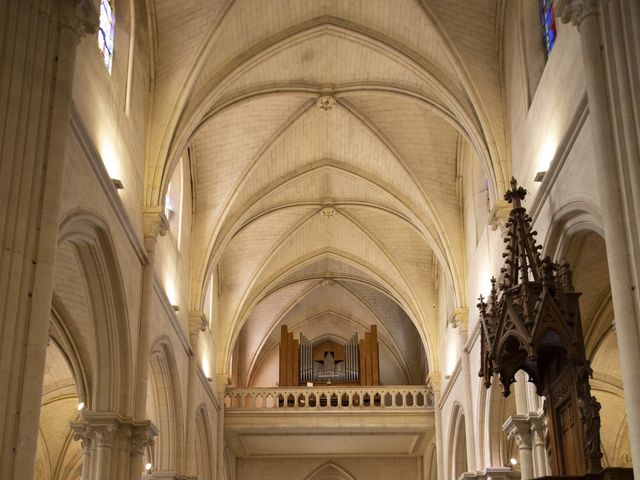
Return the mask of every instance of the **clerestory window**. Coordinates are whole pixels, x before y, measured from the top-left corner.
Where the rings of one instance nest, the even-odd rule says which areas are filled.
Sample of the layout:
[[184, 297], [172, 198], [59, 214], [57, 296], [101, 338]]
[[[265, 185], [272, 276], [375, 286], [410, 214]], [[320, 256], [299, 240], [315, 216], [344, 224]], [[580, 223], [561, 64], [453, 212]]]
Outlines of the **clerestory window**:
[[555, 14], [553, 0], [540, 0], [540, 16], [542, 31], [543, 42], [547, 58], [555, 43], [557, 33], [556, 29]]
[[113, 7], [113, 2], [109, 0], [100, 0], [100, 13], [98, 35], [97, 42], [106, 67], [111, 75], [114, 42], [115, 24], [115, 19]]

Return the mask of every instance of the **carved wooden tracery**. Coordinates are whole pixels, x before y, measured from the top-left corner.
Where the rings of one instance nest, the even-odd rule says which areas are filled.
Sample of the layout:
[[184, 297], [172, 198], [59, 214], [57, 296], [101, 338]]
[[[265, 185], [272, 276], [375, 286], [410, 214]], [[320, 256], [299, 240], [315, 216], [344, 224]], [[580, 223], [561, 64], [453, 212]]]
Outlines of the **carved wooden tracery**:
[[506, 192], [505, 199], [513, 205], [506, 227], [504, 259], [506, 263], [501, 270], [502, 278], [498, 286], [495, 278], [491, 279], [492, 288], [488, 299], [480, 297], [478, 305], [481, 323], [481, 376], [485, 378], [485, 387], [489, 388], [493, 374], [497, 374], [504, 389], [503, 396], [508, 396], [517, 371], [524, 370], [540, 395], [544, 396], [549, 428], [547, 449], [553, 475], [578, 475], [601, 472], [600, 423], [600, 405], [591, 394], [589, 381], [592, 371], [586, 359], [578, 299], [581, 294], [574, 290], [571, 271], [568, 264], [560, 265], [540, 256], [541, 246], [536, 243], [536, 232], [532, 230], [530, 218], [521, 204], [527, 192], [512, 178], [511, 189]]

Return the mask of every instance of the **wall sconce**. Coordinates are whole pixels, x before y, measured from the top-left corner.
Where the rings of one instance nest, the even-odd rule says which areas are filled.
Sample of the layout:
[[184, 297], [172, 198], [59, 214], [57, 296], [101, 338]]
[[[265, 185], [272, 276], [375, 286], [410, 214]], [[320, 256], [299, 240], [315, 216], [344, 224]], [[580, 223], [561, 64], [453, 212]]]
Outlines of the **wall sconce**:
[[113, 178], [111, 179], [114, 186], [117, 190], [121, 190], [124, 189], [124, 186], [121, 180], [119, 179]]
[[180, 309], [179, 305], [175, 304], [174, 305], [173, 303], [172, 308], [175, 312], [178, 312]]
[[534, 178], [534, 182], [539, 183], [543, 180], [546, 173], [546, 171], [539, 171], [541, 172], [537, 172]]

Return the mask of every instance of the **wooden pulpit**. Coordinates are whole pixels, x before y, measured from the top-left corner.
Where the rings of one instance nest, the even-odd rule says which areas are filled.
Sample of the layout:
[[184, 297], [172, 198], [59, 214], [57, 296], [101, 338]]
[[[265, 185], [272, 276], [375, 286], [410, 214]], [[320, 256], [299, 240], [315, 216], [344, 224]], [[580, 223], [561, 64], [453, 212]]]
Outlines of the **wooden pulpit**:
[[499, 284], [492, 278], [492, 288], [488, 299], [479, 298], [481, 329], [481, 376], [485, 378], [485, 387], [490, 387], [492, 375], [497, 374], [507, 397], [518, 370], [524, 370], [540, 395], [544, 397], [548, 423], [547, 448], [552, 474], [558, 476], [597, 474], [602, 471], [600, 436], [600, 405], [592, 395], [589, 381], [592, 371], [586, 358], [578, 300], [580, 294], [574, 290], [569, 264], [559, 265], [540, 255], [541, 246], [537, 244], [530, 218], [521, 204], [527, 192], [512, 179], [511, 188], [505, 195], [505, 199], [513, 205], [508, 222], [505, 238], [504, 266], [501, 271], [502, 278]]

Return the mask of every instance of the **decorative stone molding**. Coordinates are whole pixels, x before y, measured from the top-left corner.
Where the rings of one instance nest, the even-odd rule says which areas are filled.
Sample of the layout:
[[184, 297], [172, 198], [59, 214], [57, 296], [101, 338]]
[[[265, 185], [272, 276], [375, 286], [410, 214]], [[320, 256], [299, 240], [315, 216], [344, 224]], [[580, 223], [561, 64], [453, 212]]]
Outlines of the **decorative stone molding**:
[[110, 448], [114, 447], [124, 450], [128, 450], [133, 454], [142, 454], [145, 448], [153, 443], [154, 437], [159, 433], [152, 421], [135, 421], [131, 418], [125, 417], [109, 412], [83, 412], [77, 421], [70, 422], [74, 439], [82, 442], [83, 450], [90, 451], [92, 447]]
[[335, 215], [335, 209], [332, 207], [324, 207], [320, 212], [321, 217], [327, 219]]
[[294, 412], [304, 410], [328, 412], [332, 410], [351, 411], [360, 411], [368, 409], [417, 410], [429, 410], [434, 408], [435, 396], [431, 388], [427, 386], [395, 386], [391, 385], [379, 386], [331, 386], [327, 385], [319, 386], [308, 387], [242, 388], [234, 388], [228, 389], [225, 395], [225, 410], [232, 411], [259, 411], [276, 410]]
[[201, 332], [205, 331], [209, 325], [208, 321], [204, 312], [200, 311], [193, 311], [189, 313], [189, 333], [197, 335]]
[[506, 420], [502, 427], [503, 430], [509, 439], [514, 438], [519, 449], [532, 449], [531, 434], [531, 425], [528, 416], [520, 415], [513, 415]]
[[95, 8], [92, 1], [88, 0], [58, 0], [59, 14], [58, 18], [60, 25], [70, 28], [77, 36], [76, 42], [86, 35], [91, 35], [97, 32], [99, 20], [98, 13]]
[[155, 206], [151, 207], [145, 207], [143, 211], [144, 234], [145, 238], [150, 237], [155, 239], [158, 235], [163, 236], [169, 231], [169, 223], [162, 206]]
[[448, 321], [448, 324], [452, 326], [452, 328], [459, 328], [461, 332], [463, 331], [467, 331], [468, 325], [468, 308], [464, 307], [456, 307], [452, 316]]
[[441, 372], [429, 372], [426, 381], [426, 385], [433, 391], [437, 394], [441, 393], [440, 392], [441, 386]]
[[490, 212], [489, 217], [489, 224], [492, 230], [494, 231], [500, 228], [501, 231], [505, 230], [511, 209], [511, 205], [504, 200], [500, 199], [501, 200], [496, 200]]
[[546, 415], [541, 412], [536, 415], [529, 415], [528, 418], [530, 422], [531, 427], [531, 431], [533, 435], [533, 443], [535, 444], [544, 445], [545, 442], [547, 425], [546, 424]]
[[316, 104], [319, 109], [323, 111], [330, 111], [334, 109], [337, 103], [334, 97], [330, 95], [324, 95], [319, 97]]
[[569, 23], [579, 27], [582, 22], [587, 16], [600, 13], [604, 0], [558, 0], [555, 6], [556, 16], [561, 19], [563, 23]]
[[335, 283], [333, 280], [329, 279], [326, 279], [322, 281], [320, 285], [323, 287], [331, 287], [335, 285]]

